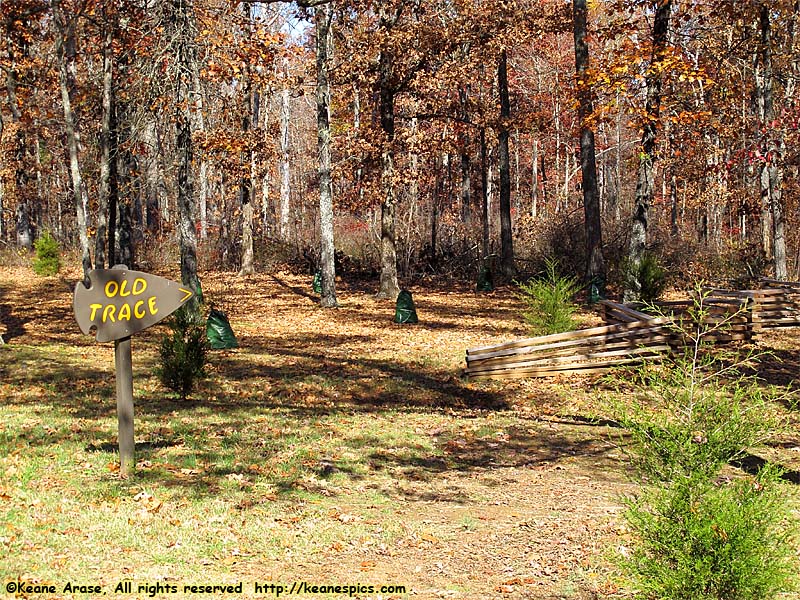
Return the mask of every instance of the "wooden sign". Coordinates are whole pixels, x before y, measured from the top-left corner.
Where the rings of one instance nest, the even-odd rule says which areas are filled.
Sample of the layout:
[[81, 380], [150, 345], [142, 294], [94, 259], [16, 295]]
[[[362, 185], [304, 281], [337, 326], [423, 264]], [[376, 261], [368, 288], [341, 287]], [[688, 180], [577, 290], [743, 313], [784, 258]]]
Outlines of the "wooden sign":
[[83, 334], [91, 334], [94, 329], [97, 342], [106, 342], [121, 339], [143, 330], [162, 320], [188, 301], [193, 295], [192, 291], [173, 281], [143, 272], [115, 268], [89, 271], [90, 285], [87, 289], [82, 282], [76, 285], [73, 301], [74, 315]]
[[168, 316], [193, 297], [192, 291], [173, 281], [146, 273], [129, 270], [125, 265], [118, 265], [111, 269], [92, 270], [88, 274], [90, 284], [87, 288], [82, 281], [76, 285], [73, 300], [73, 307], [75, 318], [82, 332], [95, 335], [98, 342], [114, 341], [118, 422], [119, 426], [118, 443], [120, 458], [120, 476], [126, 478], [132, 473], [135, 463], [134, 418], [131, 346], [131, 335], [155, 324]]

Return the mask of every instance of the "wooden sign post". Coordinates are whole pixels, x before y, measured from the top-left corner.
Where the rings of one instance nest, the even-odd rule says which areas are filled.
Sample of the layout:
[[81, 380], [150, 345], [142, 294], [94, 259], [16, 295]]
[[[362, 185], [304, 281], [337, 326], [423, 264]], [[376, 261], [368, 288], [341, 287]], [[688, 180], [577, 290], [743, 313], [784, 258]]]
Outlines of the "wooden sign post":
[[131, 474], [135, 465], [134, 416], [133, 387], [131, 337], [127, 336], [119, 340], [115, 340], [115, 369], [117, 404], [118, 422], [118, 445], [120, 460], [120, 476], [124, 478]]
[[111, 269], [91, 270], [88, 275], [90, 284], [87, 288], [81, 281], [76, 285], [73, 300], [73, 308], [76, 321], [84, 334], [93, 334], [98, 342], [114, 341], [118, 422], [118, 442], [120, 457], [120, 477], [129, 477], [135, 465], [133, 385], [132, 367], [131, 335], [155, 324], [168, 316], [192, 298], [193, 292], [176, 282], [157, 276], [127, 269], [125, 265], [118, 265]]

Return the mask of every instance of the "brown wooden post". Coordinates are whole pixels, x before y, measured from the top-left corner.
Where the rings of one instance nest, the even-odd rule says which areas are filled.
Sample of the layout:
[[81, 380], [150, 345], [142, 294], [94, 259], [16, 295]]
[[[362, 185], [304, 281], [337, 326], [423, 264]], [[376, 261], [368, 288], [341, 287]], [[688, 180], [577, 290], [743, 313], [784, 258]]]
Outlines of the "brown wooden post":
[[133, 386], [131, 342], [131, 337], [127, 336], [115, 341], [115, 367], [118, 421], [118, 442], [120, 461], [120, 477], [125, 478], [132, 474], [135, 464], [134, 421]]

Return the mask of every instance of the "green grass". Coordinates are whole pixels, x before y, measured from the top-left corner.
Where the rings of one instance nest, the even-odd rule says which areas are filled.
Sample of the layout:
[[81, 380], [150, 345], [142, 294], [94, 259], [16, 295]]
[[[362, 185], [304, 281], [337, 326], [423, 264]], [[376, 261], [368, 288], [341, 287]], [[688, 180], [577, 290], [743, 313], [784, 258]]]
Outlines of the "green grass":
[[[428, 465], [444, 454], [424, 431], [441, 418], [435, 413], [412, 413], [394, 408], [378, 411], [315, 409], [313, 400], [308, 411], [281, 405], [280, 396], [262, 405], [259, 398], [241, 394], [235, 383], [213, 383], [223, 389], [210, 394], [214, 401], [181, 405], [162, 393], [151, 377], [135, 365], [137, 467], [135, 477], [123, 482], [116, 476], [116, 424], [112, 364], [106, 350], [105, 360], [93, 358], [91, 370], [86, 365], [85, 348], [10, 346], [0, 351], [0, 372], [11, 374], [2, 384], [4, 418], [0, 426], [0, 541], [4, 555], [3, 573], [14, 577], [33, 572], [40, 581], [87, 581], [94, 572], [111, 582], [126, 564], [136, 565], [136, 578], [155, 577], [164, 572], [187, 582], [200, 563], [208, 577], [237, 579], [235, 572], [266, 562], [292, 561], [295, 556], [314, 556], [357, 545], [385, 547], [407, 532], [394, 516], [395, 476], [424, 477]], [[340, 380], [313, 374], [284, 389], [285, 393], [312, 395], [342, 388]], [[444, 438], [456, 436], [462, 424], [453, 421]], [[141, 349], [137, 365], [148, 360]]]

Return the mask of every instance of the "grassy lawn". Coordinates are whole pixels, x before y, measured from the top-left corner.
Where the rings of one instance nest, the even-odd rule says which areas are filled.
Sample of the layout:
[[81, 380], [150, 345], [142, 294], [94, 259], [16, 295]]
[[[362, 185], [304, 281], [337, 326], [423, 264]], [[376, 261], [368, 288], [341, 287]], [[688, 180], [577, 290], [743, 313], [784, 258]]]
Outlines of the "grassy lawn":
[[[0, 321], [7, 344], [0, 347], [0, 568], [4, 580], [56, 586], [56, 593], [25, 593], [30, 597], [95, 597], [99, 594], [64, 591], [66, 584], [103, 586], [100, 594], [115, 597], [217, 597], [183, 589], [188, 585], [243, 585], [230, 597], [276, 597], [280, 584], [285, 598], [292, 584], [363, 586], [353, 593], [301, 593], [295, 597], [428, 598], [619, 598], [619, 580], [609, 556], [625, 539], [620, 496], [632, 490], [613, 429], [599, 421], [609, 387], [599, 380], [581, 378], [477, 384], [459, 378], [465, 349], [525, 335], [520, 306], [509, 290], [483, 296], [461, 287], [414, 290], [420, 325], [403, 327], [392, 322], [394, 305], [373, 299], [369, 289], [341, 284], [339, 310], [320, 310], [309, 295], [311, 279], [282, 273], [238, 281], [232, 274], [210, 274], [203, 278], [205, 296], [228, 313], [241, 348], [212, 353], [209, 377], [185, 403], [167, 394], [153, 373], [162, 325], [133, 337], [137, 474], [126, 481], [118, 478], [113, 347], [81, 335], [71, 316], [70, 277], [38, 279], [23, 268], [0, 268]], [[789, 468], [800, 468], [800, 440], [794, 411], [792, 428], [771, 451]], [[785, 334], [774, 345], [790, 359], [798, 338]], [[786, 493], [798, 499], [796, 485], [787, 485]], [[404, 586], [406, 591], [380, 590], [381, 586]]]

